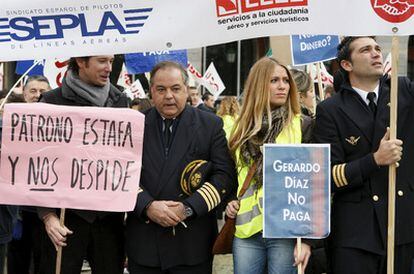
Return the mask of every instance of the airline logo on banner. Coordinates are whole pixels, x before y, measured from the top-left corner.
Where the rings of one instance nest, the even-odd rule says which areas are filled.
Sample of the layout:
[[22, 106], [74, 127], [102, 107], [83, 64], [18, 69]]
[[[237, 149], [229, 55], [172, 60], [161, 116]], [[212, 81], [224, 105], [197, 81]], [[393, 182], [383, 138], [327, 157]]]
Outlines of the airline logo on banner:
[[273, 0], [269, 1], [251, 0], [242, 0], [239, 4], [239, 0], [216, 0], [216, 6], [217, 16], [220, 17], [232, 15], [241, 13], [245, 13], [253, 11], [266, 10], [276, 8], [286, 7], [303, 6], [307, 6], [307, 0], [289, 0], [281, 1]]
[[[111, 4], [111, 9], [105, 5], [96, 4], [91, 6], [82, 4], [68, 8], [49, 8], [39, 9], [39, 13], [26, 15], [10, 11], [6, 13], [7, 17], [0, 17], [0, 27], [2, 31], [0, 34], [0, 43], [14, 41], [33, 41], [33, 46], [42, 45], [41, 41], [46, 41], [50, 39], [54, 39], [65, 38], [69, 32], [77, 31], [80, 38], [88, 38], [92, 37], [101, 38], [105, 34], [114, 30], [119, 34], [135, 35], [139, 33], [140, 29], [148, 18], [148, 14], [152, 11], [151, 7], [132, 9], [124, 9], [122, 4]], [[94, 20], [98, 19], [97, 25], [92, 26], [92, 15], [95, 16]], [[54, 14], [66, 10], [72, 13], [64, 14]], [[91, 16], [91, 11], [97, 11], [101, 12], [94, 12]], [[75, 41], [70, 41], [70, 43], [75, 43]], [[43, 12], [48, 15], [42, 15]], [[117, 11], [116, 13], [112, 9]], [[14, 16], [19, 15], [19, 17]]]
[[413, 15], [414, 11], [414, 0], [371, 0], [372, 5], [374, 10], [380, 17], [389, 22], [396, 23], [403, 22], [407, 20]]

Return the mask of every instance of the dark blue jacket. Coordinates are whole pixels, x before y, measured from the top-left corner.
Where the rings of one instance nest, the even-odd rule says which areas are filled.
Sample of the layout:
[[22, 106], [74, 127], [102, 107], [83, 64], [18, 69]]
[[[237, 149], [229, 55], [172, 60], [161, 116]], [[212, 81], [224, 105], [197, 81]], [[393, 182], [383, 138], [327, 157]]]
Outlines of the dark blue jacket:
[[15, 217], [17, 213], [17, 208], [16, 206], [12, 206], [0, 205], [0, 244], [4, 244], [8, 242], [12, 239], [12, 234], [13, 220]]
[[[313, 133], [315, 143], [331, 143], [332, 184], [333, 198], [331, 222], [332, 226], [331, 240], [335, 247], [346, 247], [357, 248], [384, 255], [386, 251], [387, 227], [388, 191], [388, 166], [377, 167], [372, 154], [378, 149], [381, 140], [385, 133], [390, 121], [390, 81], [384, 77], [380, 82], [376, 116], [374, 116], [367, 105], [356, 92], [347, 84], [342, 85], [337, 94], [320, 103], [317, 108], [315, 127]], [[414, 83], [407, 78], [399, 78], [398, 89], [398, 121], [397, 138], [403, 141], [403, 153], [397, 170], [396, 183], [396, 207], [395, 244], [400, 245], [414, 242], [414, 171], [413, 167], [414, 157], [414, 128], [412, 124], [414, 117]]]
[[[0, 205], [0, 244], [4, 244], [8, 242], [12, 239], [12, 234], [13, 220], [17, 214], [17, 207], [15, 206]], [[2, 119], [0, 119], [0, 141], [1, 143], [2, 123]]]

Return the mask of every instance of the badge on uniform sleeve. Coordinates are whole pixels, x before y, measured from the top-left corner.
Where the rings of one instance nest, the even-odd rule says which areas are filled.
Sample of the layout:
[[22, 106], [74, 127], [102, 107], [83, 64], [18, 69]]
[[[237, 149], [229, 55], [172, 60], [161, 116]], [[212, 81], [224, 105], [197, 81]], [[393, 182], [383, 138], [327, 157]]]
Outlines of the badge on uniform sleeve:
[[200, 187], [205, 181], [210, 171], [211, 167], [211, 163], [205, 160], [194, 160], [187, 165], [182, 172], [180, 184], [182, 190], [185, 194], [190, 195]]
[[360, 140], [360, 136], [357, 137], [353, 136], [348, 137], [350, 138], [345, 138], [346, 141], [353, 146], [356, 146], [359, 140]]

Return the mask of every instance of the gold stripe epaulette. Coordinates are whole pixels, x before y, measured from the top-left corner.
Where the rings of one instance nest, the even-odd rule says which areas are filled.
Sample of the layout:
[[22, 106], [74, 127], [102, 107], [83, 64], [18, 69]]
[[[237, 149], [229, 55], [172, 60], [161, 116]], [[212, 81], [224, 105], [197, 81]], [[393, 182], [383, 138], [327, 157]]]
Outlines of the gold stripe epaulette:
[[210, 211], [214, 208], [221, 202], [221, 198], [218, 191], [217, 190], [211, 183], [207, 182], [201, 187], [197, 191], [202, 197], [205, 201], [207, 205], [208, 209], [208, 211]]
[[345, 168], [346, 164], [339, 164], [334, 166], [333, 166], [332, 170], [333, 178], [335, 185], [339, 188], [348, 185], [348, 182], [345, 175]]

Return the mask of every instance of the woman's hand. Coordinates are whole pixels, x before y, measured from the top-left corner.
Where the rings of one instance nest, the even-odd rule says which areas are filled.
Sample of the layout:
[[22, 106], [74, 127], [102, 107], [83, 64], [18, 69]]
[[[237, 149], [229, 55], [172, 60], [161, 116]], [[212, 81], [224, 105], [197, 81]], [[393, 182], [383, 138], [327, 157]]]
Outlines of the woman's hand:
[[308, 244], [302, 243], [301, 246], [301, 253], [299, 257], [298, 254], [298, 248], [297, 244], [295, 245], [294, 252], [295, 263], [293, 264], [296, 266], [302, 263], [303, 271], [304, 272], [308, 263], [311, 253], [311, 248]]
[[240, 204], [238, 200], [233, 200], [228, 203], [225, 211], [227, 216], [228, 217], [232, 219], [236, 218], [239, 208]]

